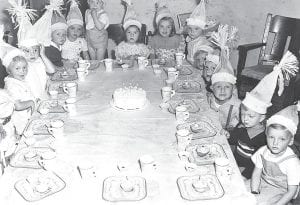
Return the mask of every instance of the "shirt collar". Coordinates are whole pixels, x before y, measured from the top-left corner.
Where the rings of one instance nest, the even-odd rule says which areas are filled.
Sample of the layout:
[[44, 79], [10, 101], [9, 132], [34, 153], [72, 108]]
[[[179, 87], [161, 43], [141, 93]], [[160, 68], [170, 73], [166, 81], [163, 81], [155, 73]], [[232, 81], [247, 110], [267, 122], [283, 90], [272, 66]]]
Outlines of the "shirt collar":
[[57, 44], [52, 41], [51, 40], [50, 45], [51, 45], [56, 48], [60, 51], [62, 50], [62, 49], [61, 45], [58, 46]]

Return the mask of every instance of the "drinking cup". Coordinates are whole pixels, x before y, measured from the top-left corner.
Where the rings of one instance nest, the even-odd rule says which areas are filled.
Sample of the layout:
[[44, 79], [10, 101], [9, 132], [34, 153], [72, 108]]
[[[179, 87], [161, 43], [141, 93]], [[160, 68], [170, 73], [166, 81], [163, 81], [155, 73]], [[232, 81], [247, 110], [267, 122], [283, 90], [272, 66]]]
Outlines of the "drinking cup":
[[74, 97], [72, 98], [76, 97], [77, 93], [77, 84], [74, 82], [71, 82], [63, 84], [63, 88], [64, 92], [68, 93], [69, 97]]
[[186, 147], [190, 144], [191, 140], [191, 135], [189, 131], [190, 130], [184, 129], [179, 129], [181, 130], [177, 130], [176, 135], [178, 151], [185, 151]]
[[61, 120], [52, 120], [54, 121], [50, 121], [50, 126], [48, 128], [49, 133], [54, 137], [57, 138], [63, 137], [64, 133], [64, 122]]
[[179, 124], [183, 123], [189, 118], [189, 114], [188, 110], [186, 106], [180, 105], [181, 106], [177, 106], [175, 110], [175, 113], [176, 119]]
[[163, 102], [167, 102], [175, 95], [175, 91], [171, 89], [173, 88], [169, 87], [163, 87], [162, 90], [162, 94]]
[[168, 68], [168, 73], [167, 71], [168, 75], [168, 79], [171, 80], [173, 80], [173, 82], [176, 80], [179, 74], [179, 70], [178, 72], [177, 69], [173, 67], [169, 67], [171, 68]]
[[77, 111], [76, 106], [75, 102], [76, 104], [76, 98], [68, 98], [67, 100], [66, 98], [65, 104], [63, 106], [65, 110], [70, 114], [68, 115], [74, 116], [72, 115], [76, 115]]
[[231, 174], [232, 176], [232, 170], [233, 172], [231, 165], [230, 167], [230, 163], [229, 159], [228, 159], [224, 157], [220, 157], [215, 159], [215, 165], [216, 175], [221, 178], [230, 178]]
[[144, 70], [145, 68], [149, 63], [149, 62], [145, 57], [141, 56], [139, 57], [138, 58], [138, 64], [139, 70]]
[[86, 77], [88, 74], [88, 70], [84, 71], [77, 70], [77, 72], [78, 80], [82, 82], [85, 81]]
[[91, 65], [90, 62], [89, 62], [86, 60], [79, 60], [78, 63], [78, 69], [83, 70], [88, 70], [88, 69], [90, 66]]
[[157, 165], [154, 159], [151, 155], [145, 155], [141, 156], [139, 160], [140, 166], [141, 169], [143, 173], [147, 173], [151, 172], [150, 173], [156, 170], [157, 169]]
[[108, 58], [104, 60], [105, 68], [106, 68], [106, 72], [112, 72], [113, 68], [113, 60]]
[[183, 65], [183, 61], [185, 58], [185, 57], [184, 53], [178, 52], [180, 53], [177, 53], [175, 54], [176, 62], [177, 65]]

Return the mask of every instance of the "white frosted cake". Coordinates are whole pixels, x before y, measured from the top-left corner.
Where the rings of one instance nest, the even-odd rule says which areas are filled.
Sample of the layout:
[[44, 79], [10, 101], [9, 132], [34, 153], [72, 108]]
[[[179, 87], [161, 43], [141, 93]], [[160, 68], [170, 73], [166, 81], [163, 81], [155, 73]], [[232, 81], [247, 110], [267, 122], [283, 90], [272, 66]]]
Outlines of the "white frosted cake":
[[145, 106], [147, 102], [146, 91], [141, 88], [129, 86], [130, 87], [119, 88], [114, 91], [113, 96], [113, 104], [115, 107], [127, 110], [134, 109], [139, 109], [145, 107]]

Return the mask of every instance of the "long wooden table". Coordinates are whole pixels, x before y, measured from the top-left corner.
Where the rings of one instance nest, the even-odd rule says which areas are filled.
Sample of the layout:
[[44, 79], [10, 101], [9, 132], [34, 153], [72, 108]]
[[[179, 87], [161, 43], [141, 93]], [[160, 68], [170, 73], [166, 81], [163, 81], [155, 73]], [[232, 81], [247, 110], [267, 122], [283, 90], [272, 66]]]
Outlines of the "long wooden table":
[[[246, 193], [246, 189], [225, 136], [218, 135], [211, 141], [222, 145], [231, 163], [233, 171], [230, 181], [221, 182], [225, 193], [223, 197], [215, 200], [195, 201], [189, 201], [182, 199], [176, 183], [178, 177], [199, 174], [214, 174], [214, 165], [203, 166], [191, 172], [185, 171], [185, 163], [178, 158], [175, 133], [176, 129], [175, 115], [160, 110], [159, 105], [162, 101], [160, 91], [166, 77], [164, 73], [159, 77], [154, 75], [151, 68], [141, 71], [136, 69], [123, 72], [121, 68], [116, 68], [112, 73], [107, 73], [101, 65], [97, 70], [91, 71], [85, 82], [79, 82], [76, 107], [78, 114], [71, 116], [54, 114], [45, 117], [52, 119], [63, 119], [65, 123], [65, 137], [58, 142], [57, 153], [58, 166], [64, 165], [70, 169], [60, 167], [62, 171], [59, 175], [66, 183], [65, 189], [53, 195], [33, 203], [26, 202], [14, 188], [15, 182], [35, 172], [40, 172], [41, 170], [8, 167], [0, 180], [0, 204], [6, 205], [11, 204], [60, 204], [64, 203], [87, 204], [115, 204], [102, 199], [102, 187], [104, 179], [111, 176], [144, 176], [147, 183], [147, 195], [145, 199], [130, 203], [139, 204], [238, 204], [242, 203], [255, 204]], [[111, 107], [110, 102], [114, 90], [128, 84], [137, 85], [145, 90], [150, 103], [145, 109], [138, 111], [120, 111]], [[153, 156], [158, 166], [157, 170], [150, 174], [145, 174], [140, 171], [138, 160], [144, 154], [149, 154]], [[96, 178], [92, 180], [81, 180], [76, 167], [86, 161], [96, 168]], [[198, 115], [209, 116], [217, 127], [220, 128], [217, 114], [208, 109]], [[127, 171], [120, 172], [116, 167], [122, 163], [128, 167]], [[196, 70], [193, 77], [201, 81], [199, 75]], [[201, 106], [208, 106], [205, 100], [201, 100]], [[32, 118], [40, 118], [40, 115], [36, 113]], [[22, 141], [19, 146], [24, 148]], [[120, 202], [116, 204], [124, 204]]]

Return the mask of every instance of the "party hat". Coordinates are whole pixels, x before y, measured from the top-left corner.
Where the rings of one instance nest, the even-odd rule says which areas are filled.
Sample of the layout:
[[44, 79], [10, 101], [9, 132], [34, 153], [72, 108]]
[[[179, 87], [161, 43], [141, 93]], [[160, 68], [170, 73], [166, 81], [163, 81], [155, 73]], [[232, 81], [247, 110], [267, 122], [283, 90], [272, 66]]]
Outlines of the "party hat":
[[34, 29], [33, 28], [31, 21], [33, 21], [37, 15], [33, 9], [28, 9], [26, 4], [25, 3], [24, 5], [22, 0], [9, 0], [8, 2], [10, 3], [12, 7], [8, 9], [7, 9], [12, 18], [13, 23], [15, 23], [18, 28], [18, 34], [17, 32], [18, 42], [18, 47], [22, 46], [29, 47], [33, 46], [38, 45], [38, 43], [36, 37], [36, 33]]
[[13, 100], [9, 95], [6, 90], [2, 89], [0, 89], [0, 110], [1, 110], [0, 114], [0, 118], [3, 118], [1, 119], [8, 117], [13, 113], [14, 107], [14, 102]]
[[[52, 20], [53, 15], [60, 16], [62, 16], [58, 18], [63, 18], [61, 12], [63, 3], [62, 0], [50, 0], [50, 4], [45, 7], [46, 10], [42, 16], [33, 26], [35, 28], [33, 28], [36, 32], [36, 36], [38, 40], [38, 42], [45, 46], [49, 46], [51, 42], [51, 32], [55, 30], [60, 28], [65, 29], [67, 29], [67, 25], [64, 19], [61, 24], [59, 21]], [[53, 21], [53, 26], [52, 24]]]
[[236, 82], [235, 72], [229, 60], [229, 54], [230, 48], [233, 44], [234, 41], [236, 41], [237, 31], [238, 31], [236, 27], [230, 27], [227, 25], [219, 25], [218, 32], [213, 32], [211, 36], [211, 42], [213, 43], [221, 49], [220, 58], [220, 62], [217, 67], [214, 74], [213, 74], [211, 79], [212, 83], [213, 84], [221, 81], [228, 82], [233, 84], [237, 83]]
[[159, 22], [162, 18], [168, 17], [172, 17], [172, 15], [166, 4], [167, 3], [165, 3], [161, 1], [160, 1], [155, 4], [156, 8], [156, 14], [155, 21], [157, 26]]
[[123, 27], [125, 31], [128, 27], [133, 25], [138, 27], [141, 31], [142, 24], [137, 20], [137, 15], [133, 7], [133, 5], [131, 1], [132, 0], [123, 0], [123, 1], [126, 5], [126, 13], [123, 20]]
[[83, 19], [82, 14], [79, 8], [78, 9], [78, 5], [77, 0], [71, 0], [71, 3], [69, 12], [67, 16], [67, 22], [68, 26], [74, 25], [75, 24], [83, 26]]
[[275, 90], [278, 84], [279, 87], [278, 92], [279, 97], [282, 93], [284, 88], [284, 77], [288, 80], [290, 79], [290, 76], [295, 76], [298, 71], [298, 61], [296, 57], [289, 51], [287, 51], [281, 60], [279, 64], [275, 66], [272, 72], [268, 74], [258, 83], [254, 89], [246, 93], [246, 97], [242, 102], [245, 106], [253, 110], [258, 113], [263, 114], [267, 113], [267, 108], [271, 106], [271, 101]]
[[277, 124], [281, 125], [285, 127], [294, 135], [295, 135], [297, 131], [297, 127], [299, 122], [297, 105], [290, 105], [272, 116], [267, 120], [267, 124], [266, 125], [267, 127], [273, 124]]
[[195, 55], [195, 53], [197, 53], [199, 51], [204, 51], [208, 53], [213, 53], [214, 50], [211, 46], [203, 44], [203, 42], [201, 41], [200, 41], [196, 42], [196, 43], [192, 49], [191, 53]]
[[2, 64], [6, 67], [6, 71], [8, 71], [7, 69], [11, 62], [14, 57], [18, 56], [22, 56], [24, 57], [25, 55], [21, 50], [12, 46], [4, 46], [6, 47], [1, 47], [3, 54], [3, 56], [1, 56]]
[[200, 0], [200, 2], [197, 6], [193, 11], [190, 16], [186, 21], [188, 26], [197, 26], [201, 28], [203, 30], [214, 30], [214, 29], [218, 24], [218, 23], [215, 19], [207, 17], [206, 10], [206, 1], [208, 0]]

